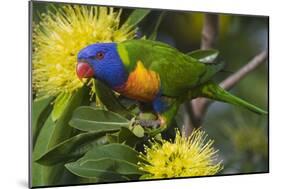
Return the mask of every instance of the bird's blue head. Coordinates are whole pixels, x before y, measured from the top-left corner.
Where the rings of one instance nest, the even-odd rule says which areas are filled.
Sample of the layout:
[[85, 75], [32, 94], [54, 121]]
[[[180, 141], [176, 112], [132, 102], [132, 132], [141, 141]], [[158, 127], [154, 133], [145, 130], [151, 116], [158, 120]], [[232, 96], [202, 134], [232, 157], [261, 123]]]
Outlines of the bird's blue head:
[[121, 60], [117, 50], [117, 43], [97, 43], [88, 46], [81, 50], [78, 55], [78, 62], [76, 67], [76, 71], [77, 75], [80, 79], [85, 78], [89, 78], [93, 77], [104, 82], [112, 88], [115, 88], [123, 85], [126, 81], [128, 77], [128, 74]]

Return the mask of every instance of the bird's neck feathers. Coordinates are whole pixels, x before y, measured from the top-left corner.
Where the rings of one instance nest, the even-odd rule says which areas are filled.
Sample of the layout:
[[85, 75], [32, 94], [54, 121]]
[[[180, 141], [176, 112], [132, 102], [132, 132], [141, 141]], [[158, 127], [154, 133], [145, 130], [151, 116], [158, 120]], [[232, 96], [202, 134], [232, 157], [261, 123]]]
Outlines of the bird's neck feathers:
[[115, 60], [116, 62], [116, 64], [109, 66], [111, 67], [105, 70], [100, 74], [98, 79], [99, 79], [106, 83], [109, 87], [113, 89], [117, 87], [121, 86], [125, 84], [128, 78], [128, 74], [123, 65], [121, 61], [120, 63], [119, 60]]
[[102, 81], [108, 85], [109, 87], [113, 89], [119, 86], [122, 86], [127, 81], [128, 77], [128, 73], [121, 58], [120, 57], [117, 51], [116, 44], [112, 44], [111, 48], [108, 54], [108, 56], [105, 62], [103, 62], [95, 67], [96, 77], [98, 79]]

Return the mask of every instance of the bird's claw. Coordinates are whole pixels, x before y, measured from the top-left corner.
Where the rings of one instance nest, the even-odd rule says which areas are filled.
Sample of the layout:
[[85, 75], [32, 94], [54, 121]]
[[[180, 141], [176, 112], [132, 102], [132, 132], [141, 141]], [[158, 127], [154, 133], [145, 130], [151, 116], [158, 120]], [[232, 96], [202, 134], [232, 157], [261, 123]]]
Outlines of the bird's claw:
[[161, 120], [137, 120], [136, 123], [139, 124], [144, 127], [160, 127], [161, 125]]

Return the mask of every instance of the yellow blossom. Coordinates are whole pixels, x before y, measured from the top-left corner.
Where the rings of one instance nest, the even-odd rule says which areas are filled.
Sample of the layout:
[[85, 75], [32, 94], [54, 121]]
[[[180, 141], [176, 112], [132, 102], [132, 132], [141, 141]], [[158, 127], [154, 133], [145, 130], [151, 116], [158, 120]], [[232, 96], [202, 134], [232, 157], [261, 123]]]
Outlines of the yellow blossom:
[[32, 67], [33, 87], [38, 97], [53, 96], [63, 92], [70, 93], [78, 89], [84, 84], [86, 80], [81, 81], [77, 78], [75, 70], [77, 54], [81, 49], [90, 44], [100, 42], [118, 42], [133, 38], [135, 35], [135, 29], [127, 25], [119, 26], [121, 10], [115, 11], [111, 8], [80, 5], [66, 5], [59, 8], [52, 7], [55, 10], [48, 10], [46, 14], [42, 14], [40, 24], [34, 25], [33, 34], [33, 46]]
[[145, 146], [145, 154], [139, 155], [148, 163], [139, 163], [140, 169], [148, 173], [141, 178], [150, 178], [154, 179], [165, 178], [184, 177], [199, 176], [213, 175], [222, 169], [221, 163], [215, 163], [217, 151], [212, 147], [214, 140], [209, 140], [205, 142], [206, 138], [206, 134], [200, 130], [196, 130], [187, 138], [180, 135], [179, 131], [176, 132], [176, 136], [174, 142], [161, 139], [157, 143], [156, 140], [150, 142], [150, 147]]

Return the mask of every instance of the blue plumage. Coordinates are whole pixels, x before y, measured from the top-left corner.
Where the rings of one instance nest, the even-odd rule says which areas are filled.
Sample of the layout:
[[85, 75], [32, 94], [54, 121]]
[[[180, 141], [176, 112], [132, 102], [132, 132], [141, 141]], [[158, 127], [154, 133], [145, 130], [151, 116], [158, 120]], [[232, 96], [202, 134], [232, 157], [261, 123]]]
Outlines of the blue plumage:
[[78, 55], [78, 61], [83, 61], [87, 62], [91, 65], [94, 70], [94, 77], [106, 83], [109, 87], [114, 88], [122, 86], [127, 81], [128, 75], [128, 74], [117, 51], [117, 48], [116, 43], [95, 43], [97, 44], [90, 45], [80, 51]]
[[161, 97], [156, 97], [153, 101], [153, 108], [156, 112], [161, 113], [165, 111], [168, 107]]

